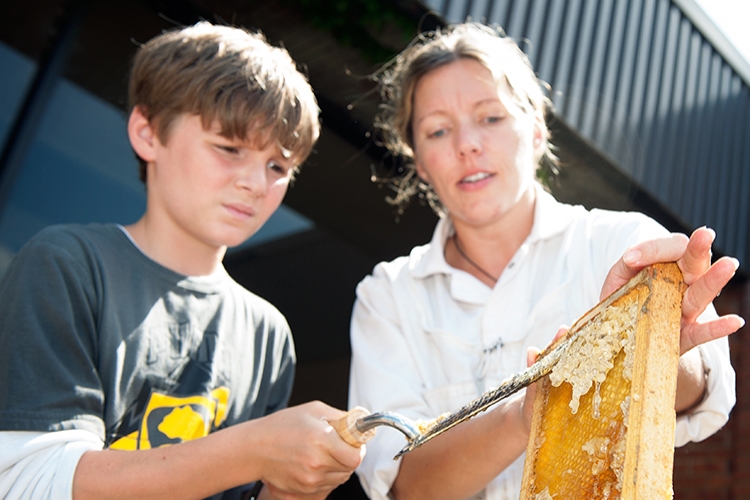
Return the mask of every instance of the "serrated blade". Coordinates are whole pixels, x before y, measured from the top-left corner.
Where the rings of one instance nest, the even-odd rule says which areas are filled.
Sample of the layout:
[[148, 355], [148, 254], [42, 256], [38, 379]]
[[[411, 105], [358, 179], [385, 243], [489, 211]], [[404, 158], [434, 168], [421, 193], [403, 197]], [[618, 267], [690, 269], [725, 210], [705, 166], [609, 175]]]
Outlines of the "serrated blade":
[[554, 367], [570, 344], [575, 336], [569, 336], [550, 350], [543, 352], [538, 358], [536, 362], [525, 370], [510, 377], [495, 388], [488, 391], [461, 408], [446, 416], [438, 418], [436, 422], [414, 438], [408, 441], [408, 443], [393, 459], [397, 459], [406, 453], [412, 451], [438, 435], [486, 410], [491, 406], [525, 388], [551, 372]]

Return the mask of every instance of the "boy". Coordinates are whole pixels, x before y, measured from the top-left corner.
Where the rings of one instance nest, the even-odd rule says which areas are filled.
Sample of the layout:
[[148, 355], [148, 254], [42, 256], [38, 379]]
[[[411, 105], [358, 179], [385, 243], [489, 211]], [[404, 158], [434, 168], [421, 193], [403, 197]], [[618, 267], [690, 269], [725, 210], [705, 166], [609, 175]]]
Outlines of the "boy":
[[72, 225], [46, 228], [21, 250], [0, 283], [0, 498], [188, 498], [248, 496], [244, 485], [254, 482], [260, 498], [323, 498], [358, 466], [363, 452], [342, 442], [327, 422], [344, 414], [318, 401], [285, 410], [294, 376], [295, 348], [285, 319], [273, 306], [234, 283], [221, 264], [227, 247], [238, 245], [255, 233], [279, 206], [295, 169], [306, 159], [319, 135], [318, 109], [311, 88], [285, 50], [269, 46], [261, 35], [205, 23], [161, 35], [141, 47], [134, 60], [130, 83], [129, 139], [140, 162], [140, 175], [146, 186], [147, 208], [141, 219], [131, 225]]

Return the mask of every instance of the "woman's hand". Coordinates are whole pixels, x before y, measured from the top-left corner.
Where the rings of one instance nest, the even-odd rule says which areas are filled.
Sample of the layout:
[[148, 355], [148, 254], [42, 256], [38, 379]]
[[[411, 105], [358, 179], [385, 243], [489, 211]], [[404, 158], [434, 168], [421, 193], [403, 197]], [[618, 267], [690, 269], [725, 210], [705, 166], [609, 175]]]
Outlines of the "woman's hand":
[[[531, 426], [531, 422], [533, 414], [533, 407], [537, 388], [537, 384], [533, 383], [526, 388], [526, 392], [520, 407], [521, 420], [527, 436], [530, 434]], [[537, 359], [541, 352], [538, 348], [532, 347], [527, 348], [527, 366], [530, 367]]]
[[612, 267], [605, 280], [601, 294], [602, 299], [609, 295], [638, 273], [641, 269], [649, 265], [662, 262], [676, 262], [683, 273], [684, 281], [688, 287], [683, 298], [682, 307], [680, 353], [684, 354], [697, 345], [732, 334], [745, 324], [744, 319], [734, 314], [727, 315], [716, 318], [700, 320], [699, 317], [734, 275], [739, 266], [737, 259], [724, 256], [711, 265], [711, 246], [715, 238], [714, 231], [703, 226], [695, 230], [689, 239], [685, 234], [674, 233], [668, 237], [644, 242], [634, 246], [627, 250], [619, 261]]
[[[526, 431], [527, 435], [530, 433], [531, 425], [531, 421], [533, 413], [533, 406], [537, 389], [537, 382], [527, 387], [523, 401], [520, 408], [522, 421]], [[527, 350], [527, 367], [529, 367], [534, 363], [535, 363], [541, 351], [535, 347], [529, 347]], [[554, 344], [560, 338], [567, 334], [569, 327], [565, 326], [561, 326], [558, 330], [550, 345]]]

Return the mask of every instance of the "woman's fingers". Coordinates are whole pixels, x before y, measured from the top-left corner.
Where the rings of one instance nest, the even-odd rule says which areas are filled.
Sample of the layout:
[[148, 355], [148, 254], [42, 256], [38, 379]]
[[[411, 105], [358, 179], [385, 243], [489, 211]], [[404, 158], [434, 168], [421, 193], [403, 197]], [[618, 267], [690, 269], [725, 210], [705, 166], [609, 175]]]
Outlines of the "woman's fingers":
[[655, 263], [676, 261], [684, 256], [690, 239], [685, 235], [681, 233], [673, 233], [668, 236], [643, 242], [633, 246], [625, 252], [622, 258], [623, 263], [630, 269], [635, 271], [632, 275], [644, 267]]
[[555, 342], [566, 335], [569, 330], [569, 327], [565, 325], [561, 325], [558, 329], [558, 330], [553, 340], [553, 344]]
[[702, 227], [695, 230], [691, 236], [688, 243], [684, 255], [677, 262], [682, 272], [685, 283], [691, 285], [711, 268], [711, 247], [715, 239], [715, 232], [710, 228]]
[[699, 322], [699, 317], [733, 277], [739, 266], [737, 259], [724, 256], [711, 265], [712, 256], [711, 249], [716, 233], [711, 229], [702, 227], [695, 230], [689, 238], [685, 234], [674, 233], [667, 237], [643, 242], [628, 249], [612, 268], [605, 279], [600, 298], [604, 299], [633, 277], [644, 267], [661, 262], [677, 262], [683, 274], [684, 281], [688, 287], [683, 296], [681, 326], [681, 354], [698, 345], [733, 333], [744, 325], [744, 320], [736, 315], [730, 315], [715, 319]]
[[736, 258], [729, 257], [722, 257], [691, 284], [686, 291], [683, 299], [682, 308], [683, 324], [695, 321], [698, 317], [715, 298], [734, 275], [740, 265]]
[[[629, 248], [610, 270], [606, 278], [601, 292], [600, 299], [604, 299], [637, 274], [640, 270], [649, 265], [661, 262], [673, 262], [683, 258], [688, 247], [689, 239], [686, 235], [679, 233], [674, 233], [669, 236], [644, 242]], [[695, 262], [691, 258], [690, 265], [695, 267]]]
[[[520, 407], [521, 417], [525, 431], [529, 434], [531, 427], [531, 422], [533, 414], [533, 406], [536, 394], [537, 387], [537, 383], [533, 383], [526, 388], [524, 398]], [[527, 347], [527, 366], [530, 366], [535, 363], [541, 351], [535, 347]]]
[[538, 348], [534, 347], [531, 347], [527, 348], [527, 367], [532, 365], [532, 364], [536, 362], [536, 360], [541, 352]]
[[681, 330], [680, 345], [680, 355], [697, 346], [716, 339], [727, 336], [735, 332], [744, 326], [745, 322], [743, 318], [735, 314], [731, 314], [704, 322], [694, 322], [684, 326]]

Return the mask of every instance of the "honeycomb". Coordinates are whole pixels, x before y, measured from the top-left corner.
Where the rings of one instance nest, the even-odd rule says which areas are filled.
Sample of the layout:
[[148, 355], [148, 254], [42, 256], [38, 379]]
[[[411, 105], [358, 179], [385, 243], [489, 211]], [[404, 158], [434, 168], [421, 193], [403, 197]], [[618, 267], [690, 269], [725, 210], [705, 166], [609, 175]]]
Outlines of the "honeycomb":
[[681, 298], [684, 287], [679, 269], [673, 264], [660, 264], [646, 269], [575, 323], [569, 334], [575, 339], [550, 374], [539, 382], [530, 439], [527, 449], [521, 500], [535, 500], [672, 498], [672, 471], [674, 436], [674, 400], [679, 352], [679, 327]]

